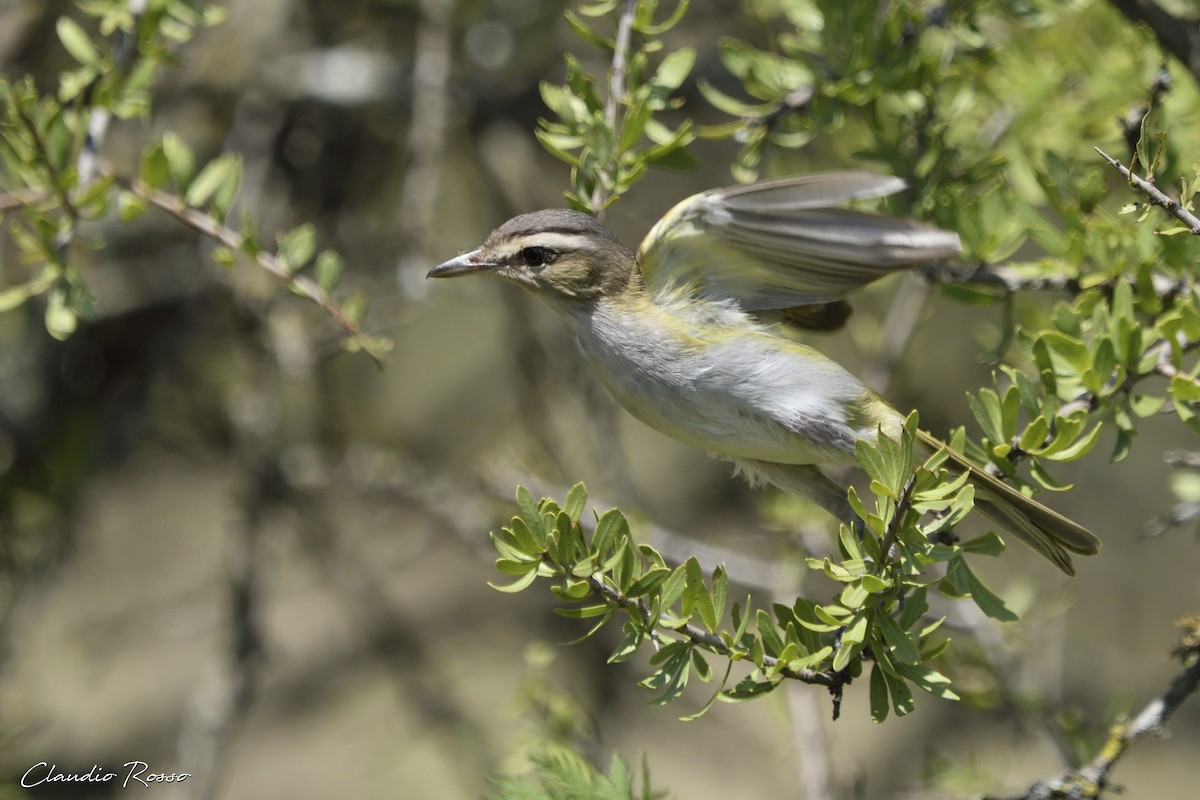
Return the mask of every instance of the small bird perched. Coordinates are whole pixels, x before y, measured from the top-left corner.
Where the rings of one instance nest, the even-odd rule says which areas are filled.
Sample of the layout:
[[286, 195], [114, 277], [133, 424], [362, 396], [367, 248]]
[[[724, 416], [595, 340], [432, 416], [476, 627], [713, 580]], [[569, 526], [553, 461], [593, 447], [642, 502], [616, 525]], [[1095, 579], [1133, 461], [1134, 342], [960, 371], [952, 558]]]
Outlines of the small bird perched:
[[[838, 207], [852, 200], [887, 196], [905, 187], [900, 179], [863, 172], [832, 172], [703, 192], [682, 201], [657, 223], [634, 254], [603, 225], [583, 213], [555, 208], [516, 216], [494, 231], [481, 247], [431, 269], [429, 277], [492, 273], [528, 289], [567, 321], [587, 362], [615, 399], [639, 420], [664, 433], [732, 461], [754, 483], [767, 481], [788, 492], [809, 496], [842, 521], [855, 520], [845, 493], [816, 467], [853, 464], [856, 441], [897, 435], [905, 417], [841, 366], [785, 335], [779, 323], [819, 329], [839, 328], [849, 312], [844, 295], [890, 273], [949, 257], [961, 250], [957, 235], [915, 221]], [[948, 451], [951, 467], [968, 473], [976, 489], [975, 505], [990, 520], [1028, 544], [1068, 574], [1075, 574], [1068, 551], [1094, 555], [1101, 544], [1090, 532]], [[921, 461], [946, 445], [923, 431], [918, 434]]]

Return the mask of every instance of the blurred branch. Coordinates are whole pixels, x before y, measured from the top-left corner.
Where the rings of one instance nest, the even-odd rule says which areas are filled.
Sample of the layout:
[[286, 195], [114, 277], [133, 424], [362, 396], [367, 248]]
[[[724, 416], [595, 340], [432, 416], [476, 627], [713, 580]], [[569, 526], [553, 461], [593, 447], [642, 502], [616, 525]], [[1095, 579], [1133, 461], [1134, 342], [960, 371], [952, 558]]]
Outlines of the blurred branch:
[[[1053, 745], [1063, 763], [1069, 765], [1077, 763], [1077, 757], [1057, 718], [1057, 709], [1049, 707], [1036, 696], [1033, 703], [1028, 700], [1028, 692], [1018, 685], [1018, 678], [1028, 665], [1021, 660], [1019, 651], [1008, 644], [995, 623], [984, 615], [976, 606], [968, 604], [953, 604], [946, 623], [948, 629], [961, 630], [973, 640], [983, 653], [980, 665], [990, 676], [1004, 708], [1016, 717], [1041, 730]], [[1052, 691], [1044, 694], [1058, 694]], [[1040, 648], [1043, 655], [1046, 649]]]
[[894, 372], [917, 326], [928, 295], [928, 283], [906, 276], [900, 283], [890, 305], [878, 338], [879, 345], [871, 359], [863, 369], [860, 376], [865, 384], [881, 394], [886, 396]]
[[0, 215], [40, 202], [52, 196], [47, 192], [41, 190], [26, 189], [0, 195]]
[[804, 790], [798, 795], [808, 800], [833, 800], [836, 796], [832, 788], [829, 740], [822, 723], [823, 713], [816, 694], [803, 686], [790, 686], [787, 695], [792, 725], [793, 752], [797, 769], [797, 782]]
[[1195, 79], [1200, 83], [1200, 30], [1195, 19], [1188, 19], [1175, 16], [1151, 0], [1110, 0], [1111, 4], [1130, 21], [1137, 23], [1144, 23], [1154, 34], [1161, 46], [1181, 61], [1187, 68]]
[[[241, 500], [242, 517], [233, 536], [233, 554], [229, 566], [227, 624], [229, 629], [228, 646], [219, 672], [203, 682], [195, 689], [180, 730], [178, 749], [183, 770], [195, 777], [197, 781], [176, 784], [176, 796], [190, 800], [205, 800], [217, 796], [222, 760], [236, 726], [244, 717], [254, 698], [261, 672], [264, 637], [259, 615], [259, 535], [272, 498], [273, 473], [258, 454], [248, 454], [244, 460], [252, 465], [243, 473], [242, 484], [248, 487]], [[243, 463], [240, 456], [234, 463]]]
[[422, 285], [428, 266], [429, 239], [435, 228], [435, 211], [440, 185], [441, 163], [448, 115], [449, 79], [451, 71], [451, 32], [449, 17], [453, 4], [450, 0], [420, 0], [420, 16], [415, 39], [413, 59], [413, 86], [408, 143], [408, 164], [402, 189], [398, 219], [406, 253], [401, 276], [407, 288], [410, 284]]
[[1184, 668], [1175, 678], [1164, 694], [1147, 704], [1130, 723], [1117, 723], [1110, 727], [1108, 738], [1098, 754], [1092, 761], [1078, 770], [1069, 772], [1045, 782], [1038, 782], [1013, 800], [1051, 800], [1055, 798], [1098, 798], [1109, 785], [1108, 780], [1110, 772], [1132, 747], [1149, 734], [1162, 735], [1165, 731], [1166, 723], [1187, 698], [1194, 694], [1200, 686], [1200, 614], [1181, 620], [1180, 625], [1184, 630], [1182, 641], [1173, 653], [1183, 662]]
[[1148, 521], [1143, 527], [1141, 533], [1142, 538], [1155, 538], [1170, 530], [1187, 524], [1200, 517], [1200, 502], [1192, 501], [1185, 501], [1176, 504], [1168, 511]]
[[[61, 207], [68, 213], [69, 221], [60, 234], [57, 243], [59, 262], [67, 264], [69, 250], [74, 240], [79, 221], [73, 200], [83, 195], [101, 173], [100, 151], [107, 134], [112, 117], [111, 110], [98, 103], [92, 103], [90, 109], [85, 136], [76, 161], [76, 172], [75, 185], [70, 197], [62, 197]], [[129, 0], [128, 5], [130, 16], [128, 29], [122, 30], [116, 40], [113, 51], [113, 69], [118, 74], [123, 74], [128, 68], [137, 50], [136, 46], [140, 21], [147, 7], [148, 0]], [[94, 94], [95, 83], [84, 96]], [[57, 181], [52, 181], [51, 185], [56, 187], [62, 185]]]
[[[126, 178], [115, 173], [111, 166], [106, 163], [101, 166], [102, 173], [111, 177], [125, 189], [189, 227], [236, 252], [246, 253], [246, 237], [202, 211], [190, 207], [179, 197], [151, 187], [137, 178]], [[252, 258], [260, 267], [284, 283], [289, 289], [313, 302], [335, 321], [352, 340], [379, 365], [383, 366], [382, 353], [377, 342], [363, 331], [359, 324], [349, 317], [344, 307], [314, 280], [306, 276], [295, 274], [271, 253], [257, 248]]]

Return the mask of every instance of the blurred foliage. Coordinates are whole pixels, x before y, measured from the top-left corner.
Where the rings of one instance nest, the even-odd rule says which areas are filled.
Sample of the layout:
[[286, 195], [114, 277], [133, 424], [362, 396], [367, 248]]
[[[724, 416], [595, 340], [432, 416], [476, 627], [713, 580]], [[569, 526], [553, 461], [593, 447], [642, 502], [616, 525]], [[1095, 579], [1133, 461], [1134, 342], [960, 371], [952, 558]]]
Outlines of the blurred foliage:
[[84, 0], [78, 3], [95, 34], [67, 15], [58, 19], [57, 32], [62, 46], [78, 65], [60, 74], [56, 92], [42, 93], [30, 77], [14, 80], [0, 76], [0, 190], [5, 194], [0, 213], [21, 261], [35, 267], [35, 274], [24, 282], [0, 290], [0, 311], [12, 310], [34, 297], [46, 296], [45, 325], [52, 336], [65, 339], [77, 329], [79, 319], [95, 316], [88, 280], [71, 253], [79, 224], [104, 218], [115, 201], [121, 221], [130, 222], [152, 205], [215, 241], [214, 260], [233, 267], [239, 253], [275, 276], [291, 291], [316, 303], [344, 329], [350, 350], [362, 350], [378, 360], [389, 347], [387, 339], [368, 335], [360, 328], [365, 306], [361, 296], [339, 303], [330, 295], [341, 275], [341, 258], [330, 249], [316, 255], [313, 227], [306, 225], [277, 235], [274, 251], [261, 244], [251, 212], [243, 208], [238, 228], [227, 227], [226, 220], [237, 198], [242, 176], [241, 156], [226, 153], [201, 166], [182, 137], [169, 132], [145, 149], [138, 176], [120, 175], [98, 155], [110, 118], [148, 120], [152, 113], [151, 93], [157, 73], [168, 64], [172, 48], [190, 39], [198, 28], [220, 23], [226, 15], [221, 7], [188, 0]]
[[496, 790], [490, 797], [494, 800], [650, 800], [670, 797], [667, 793], [650, 790], [648, 769], [643, 766], [640, 789], [627, 764], [618, 756], [614, 756], [607, 773], [602, 773], [586, 759], [569, 749], [531, 755], [535, 774], [528, 776], [499, 778], [495, 780]]

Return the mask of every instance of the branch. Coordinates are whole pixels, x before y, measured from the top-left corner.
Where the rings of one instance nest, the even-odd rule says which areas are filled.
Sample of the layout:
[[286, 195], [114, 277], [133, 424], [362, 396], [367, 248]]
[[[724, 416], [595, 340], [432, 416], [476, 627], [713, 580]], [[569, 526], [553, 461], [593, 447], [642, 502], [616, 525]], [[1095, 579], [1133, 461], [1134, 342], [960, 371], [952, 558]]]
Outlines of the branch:
[[[645, 602], [628, 598], [615, 588], [593, 576], [589, 576], [586, 581], [595, 594], [631, 614], [635, 614], [649, 626], [659, 627], [651, 609]], [[708, 632], [688, 622], [682, 627], [672, 629], [682, 634], [690, 641], [722, 656], [746, 658], [749, 652], [729, 646], [720, 634]], [[811, 684], [824, 686], [836, 693], [851, 680], [845, 673], [819, 672], [807, 669], [795, 669], [784, 667], [777, 673], [788, 678]], [[773, 670], [779, 662], [776, 658], [763, 654], [762, 667], [764, 671]], [[547, 560], [547, 565], [555, 566], [552, 561]]]
[[[222, 224], [208, 214], [188, 206], [179, 198], [166, 192], [153, 188], [136, 178], [127, 178], [116, 174], [110, 165], [103, 163], [100, 171], [132, 193], [196, 231], [236, 252], [244, 253], [245, 237], [240, 233]], [[365, 333], [358, 324], [347, 316], [342, 306], [323, 288], [309, 277], [295, 274], [282, 264], [273, 253], [259, 248], [252, 259], [263, 269], [281, 281], [297, 294], [310, 300], [330, 316], [357, 345], [382, 367], [382, 354], [377, 342]]]
[[53, 194], [44, 190], [22, 189], [5, 194], [0, 194], [0, 216], [11, 211], [18, 210], [43, 201], [52, 196]]
[[[615, 132], [617, 128], [617, 111], [620, 100], [625, 94], [626, 84], [627, 53], [630, 47], [636, 4], [636, 0], [627, 0], [618, 23], [609, 78], [609, 89], [605, 104], [605, 118], [610, 130]], [[603, 221], [603, 206], [607, 196], [609, 186], [612, 182], [612, 175], [604, 169], [592, 192], [591, 205], [597, 219]]]
[[1149, 734], [1162, 734], [1169, 719], [1188, 697], [1195, 693], [1200, 685], [1200, 615], [1196, 615], [1180, 622], [1185, 631], [1182, 642], [1175, 652], [1184, 664], [1184, 669], [1178, 674], [1164, 694], [1150, 702], [1131, 722], [1114, 724], [1110, 729], [1108, 739], [1094, 759], [1076, 771], [1071, 771], [1048, 781], [1036, 783], [1023, 794], [1012, 800], [1049, 800], [1062, 797], [1097, 797], [1108, 785], [1109, 774], [1116, 764], [1132, 747]]
[[1096, 152], [1113, 167], [1119, 171], [1133, 187], [1142, 192], [1147, 198], [1150, 204], [1162, 208], [1184, 224], [1192, 234], [1200, 236], [1200, 220], [1182, 205], [1164, 193], [1152, 183], [1134, 174], [1121, 163], [1097, 147]]
[[[112, 115], [109, 109], [100, 105], [91, 105], [84, 140], [76, 160], [76, 174], [75, 187], [69, 198], [62, 198], [62, 206], [69, 216], [70, 222], [57, 239], [57, 251], [60, 262], [66, 265], [69, 251], [75, 237], [79, 221], [73, 202], [85, 192], [100, 173], [100, 151], [107, 134]], [[139, 25], [149, 0], [128, 0], [130, 19], [129, 29], [121, 32], [114, 47], [113, 56], [113, 67], [116, 74], [124, 74], [137, 51], [136, 42]], [[85, 96], [90, 96], [95, 88], [94, 83]]]

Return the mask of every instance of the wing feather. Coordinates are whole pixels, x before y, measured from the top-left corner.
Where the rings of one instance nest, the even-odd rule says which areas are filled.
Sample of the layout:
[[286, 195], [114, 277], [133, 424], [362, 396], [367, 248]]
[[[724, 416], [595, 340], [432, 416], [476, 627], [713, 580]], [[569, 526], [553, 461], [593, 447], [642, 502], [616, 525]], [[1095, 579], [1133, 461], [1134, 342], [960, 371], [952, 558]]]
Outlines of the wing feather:
[[735, 299], [749, 311], [773, 310], [838, 301], [846, 294], [888, 274], [949, 257], [961, 250], [957, 235], [926, 224], [906, 219], [836, 207], [853, 200], [886, 196], [904, 188], [901, 179], [864, 172], [830, 172], [711, 191], [690, 197], [675, 207], [654, 228], [640, 247], [639, 262], [648, 286], [686, 288], [708, 297]]

